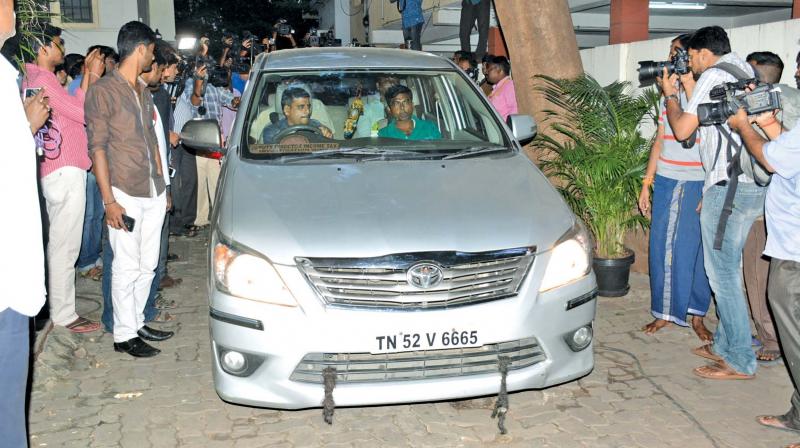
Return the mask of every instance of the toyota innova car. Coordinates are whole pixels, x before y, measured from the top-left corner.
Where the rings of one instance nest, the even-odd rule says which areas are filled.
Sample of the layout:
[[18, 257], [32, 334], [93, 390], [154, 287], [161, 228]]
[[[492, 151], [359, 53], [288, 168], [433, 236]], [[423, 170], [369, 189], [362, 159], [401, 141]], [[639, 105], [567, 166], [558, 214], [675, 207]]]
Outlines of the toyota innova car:
[[[505, 124], [473, 82], [450, 61], [424, 52], [363, 48], [320, 48], [279, 51], [262, 56], [256, 61], [226, 148], [213, 214], [208, 267], [208, 288], [214, 383], [219, 396], [228, 402], [282, 409], [319, 407], [324, 397], [324, 373], [336, 379], [333, 397], [338, 407], [454, 399], [499, 393], [501, 359], [508, 367], [508, 391], [548, 387], [584, 376], [593, 368], [592, 327], [596, 304], [596, 283], [591, 268], [591, 241], [585, 229], [541, 172], [523, 153], [519, 141], [532, 139], [536, 125], [530, 116], [512, 115]], [[181, 134], [185, 145], [200, 150], [220, 150], [219, 128], [212, 120], [189, 121]]]

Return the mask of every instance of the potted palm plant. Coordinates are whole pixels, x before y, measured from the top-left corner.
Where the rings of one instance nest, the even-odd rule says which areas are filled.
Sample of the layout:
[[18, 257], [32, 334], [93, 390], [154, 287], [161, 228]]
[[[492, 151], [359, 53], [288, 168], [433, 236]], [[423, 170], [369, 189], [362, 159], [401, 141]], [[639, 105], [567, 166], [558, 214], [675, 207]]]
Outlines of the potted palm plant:
[[541, 166], [577, 216], [583, 219], [595, 240], [594, 265], [600, 296], [621, 296], [627, 294], [629, 274], [635, 255], [624, 243], [625, 234], [636, 228], [645, 228], [649, 222], [637, 212], [636, 204], [652, 141], [641, 134], [640, 125], [647, 117], [654, 119], [658, 116], [653, 113], [659, 97], [652, 91], [633, 96], [628, 82], [616, 82], [603, 87], [591, 76], [585, 74], [575, 79], [556, 79], [545, 76], [537, 76], [541, 82], [536, 89], [555, 107], [545, 111], [544, 130], [534, 142], [534, 148], [542, 152]]

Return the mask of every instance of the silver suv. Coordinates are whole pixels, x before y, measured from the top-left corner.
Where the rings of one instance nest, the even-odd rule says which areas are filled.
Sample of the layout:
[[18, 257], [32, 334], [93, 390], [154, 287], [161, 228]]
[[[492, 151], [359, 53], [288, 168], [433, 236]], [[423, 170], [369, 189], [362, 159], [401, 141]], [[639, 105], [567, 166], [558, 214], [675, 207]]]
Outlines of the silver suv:
[[[318, 407], [324, 398], [323, 378], [336, 376], [335, 404], [345, 406], [453, 399], [497, 393], [500, 387], [499, 363], [508, 365], [508, 391], [546, 387], [579, 378], [593, 369], [592, 328], [596, 304], [596, 283], [590, 264], [591, 242], [584, 228], [536, 166], [522, 153], [519, 141], [532, 139], [536, 124], [530, 116], [512, 115], [505, 124], [469, 78], [448, 60], [423, 52], [354, 48], [288, 50], [265, 55], [256, 61], [227, 146], [214, 209], [209, 256], [210, 329], [216, 391], [225, 401], [283, 409]], [[184, 144], [199, 150], [220, 150], [219, 128], [212, 120], [189, 121], [182, 133]]]

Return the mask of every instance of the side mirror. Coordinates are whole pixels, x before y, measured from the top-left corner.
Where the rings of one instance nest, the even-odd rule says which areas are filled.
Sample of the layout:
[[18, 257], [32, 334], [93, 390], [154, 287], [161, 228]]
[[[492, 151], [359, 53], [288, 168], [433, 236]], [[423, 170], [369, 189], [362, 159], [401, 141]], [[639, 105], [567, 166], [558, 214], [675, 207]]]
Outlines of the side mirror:
[[184, 145], [201, 153], [221, 153], [225, 151], [222, 145], [221, 131], [218, 122], [212, 119], [194, 119], [187, 122], [183, 127], [180, 134], [181, 141]]
[[507, 123], [511, 130], [514, 137], [523, 145], [533, 139], [537, 132], [537, 125], [535, 120], [531, 115], [516, 114], [508, 116]]

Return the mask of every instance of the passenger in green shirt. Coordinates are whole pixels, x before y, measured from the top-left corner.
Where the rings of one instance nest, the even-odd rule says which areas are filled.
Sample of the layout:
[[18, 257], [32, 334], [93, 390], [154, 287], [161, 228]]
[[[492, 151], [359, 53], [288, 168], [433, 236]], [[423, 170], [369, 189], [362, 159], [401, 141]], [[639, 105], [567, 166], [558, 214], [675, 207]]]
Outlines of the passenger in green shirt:
[[432, 140], [441, 139], [442, 136], [436, 125], [430, 121], [414, 117], [413, 95], [410, 89], [403, 85], [395, 85], [386, 92], [386, 101], [389, 107], [390, 119], [389, 124], [378, 132], [378, 136], [398, 139], [413, 140]]

